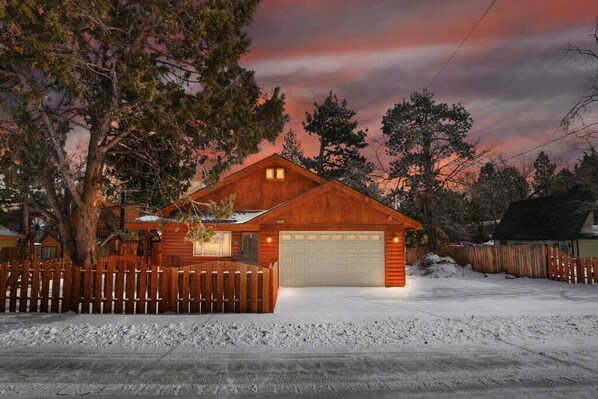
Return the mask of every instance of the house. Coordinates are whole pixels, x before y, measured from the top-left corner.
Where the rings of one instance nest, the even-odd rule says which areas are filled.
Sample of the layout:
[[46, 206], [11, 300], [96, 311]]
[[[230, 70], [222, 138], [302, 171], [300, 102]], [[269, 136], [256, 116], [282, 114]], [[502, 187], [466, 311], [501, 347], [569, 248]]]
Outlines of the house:
[[197, 264], [213, 260], [230, 260], [267, 267], [275, 262], [279, 262], [281, 286], [405, 286], [405, 230], [421, 229], [420, 223], [376, 200], [336, 180], [327, 181], [308, 170], [277, 155], [272, 155], [224, 178], [218, 185], [201, 189], [190, 195], [192, 200], [201, 203], [213, 200], [217, 202], [235, 194], [234, 215], [228, 220], [203, 220], [204, 224], [214, 226], [218, 232], [215, 241], [207, 243], [183, 241], [188, 228], [174, 220], [179, 208], [186, 207], [184, 203], [170, 204], [155, 215], [145, 216], [128, 223], [128, 228], [161, 232], [161, 259], [175, 265]]
[[62, 257], [63, 251], [63, 247], [61, 242], [56, 234], [50, 231], [44, 231], [38, 239], [35, 240], [35, 258], [44, 260], [58, 258]]
[[17, 248], [17, 240], [24, 238], [25, 236], [17, 232], [13, 231], [2, 225], [0, 225], [0, 249], [5, 248]]
[[25, 236], [17, 232], [13, 231], [2, 225], [0, 225], [0, 262], [4, 262], [16, 258], [18, 240], [24, 238]]
[[597, 202], [590, 192], [584, 191], [574, 191], [572, 192], [544, 197], [524, 200], [511, 203], [498, 225], [493, 237], [495, 245], [534, 243], [549, 243], [576, 257], [591, 257], [598, 256], [598, 209]]

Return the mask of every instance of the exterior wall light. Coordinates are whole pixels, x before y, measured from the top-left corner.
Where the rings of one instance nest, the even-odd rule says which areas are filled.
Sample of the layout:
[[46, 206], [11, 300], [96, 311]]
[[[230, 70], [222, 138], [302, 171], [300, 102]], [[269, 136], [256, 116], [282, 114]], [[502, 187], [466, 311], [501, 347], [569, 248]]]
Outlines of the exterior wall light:
[[267, 243], [271, 243], [272, 241], [272, 237], [270, 236], [269, 235], [266, 239]]
[[393, 243], [398, 243], [399, 241], [399, 237], [395, 235], [393, 241], [395, 242]]

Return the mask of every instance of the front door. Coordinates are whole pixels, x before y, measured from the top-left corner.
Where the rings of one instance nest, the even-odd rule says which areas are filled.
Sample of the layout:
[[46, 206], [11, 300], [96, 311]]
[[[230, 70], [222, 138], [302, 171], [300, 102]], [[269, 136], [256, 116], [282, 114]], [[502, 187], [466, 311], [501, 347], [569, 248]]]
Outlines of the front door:
[[256, 265], [258, 264], [259, 232], [241, 232], [241, 255], [240, 259], [241, 263]]

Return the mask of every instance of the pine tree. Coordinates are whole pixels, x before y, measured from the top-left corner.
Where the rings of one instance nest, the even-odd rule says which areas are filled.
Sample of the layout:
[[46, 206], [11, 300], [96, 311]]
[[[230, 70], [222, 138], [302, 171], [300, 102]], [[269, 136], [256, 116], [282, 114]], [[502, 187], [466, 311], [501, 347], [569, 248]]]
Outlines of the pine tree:
[[[17, 154], [24, 170], [40, 178], [69, 257], [78, 265], [95, 264], [97, 260], [96, 232], [102, 196], [113, 180], [121, 182], [123, 190], [158, 190], [175, 199], [185, 190], [198, 165], [212, 165], [212, 177], [258, 150], [262, 140], [274, 141], [282, 130], [287, 118], [284, 112], [284, 98], [276, 89], [269, 95], [261, 93], [253, 72], [240, 66], [240, 58], [248, 52], [250, 41], [245, 31], [255, 12], [259, 0], [151, 1], [75, 2], [64, 0], [35, 1], [31, 0], [10, 0], [0, 3], [0, 102], [3, 112], [0, 133], [3, 145], [2, 154]], [[87, 144], [77, 170], [65, 144], [74, 128], [85, 130]], [[78, 211], [74, 224], [65, 212], [65, 197], [71, 198]]]
[[358, 122], [353, 120], [355, 112], [348, 109], [346, 100], [339, 101], [331, 91], [328, 96], [320, 106], [315, 102], [313, 114], [306, 112], [306, 119], [302, 126], [308, 134], [318, 135], [320, 143], [318, 155], [304, 159], [304, 165], [325, 179], [342, 179], [348, 172], [348, 164], [353, 163], [366, 164], [366, 160], [359, 151], [367, 146], [365, 139], [367, 130], [357, 130]]
[[529, 185], [522, 173], [515, 167], [493, 162], [488, 162], [481, 168], [477, 179], [468, 189], [470, 200], [468, 204], [468, 220], [478, 227], [478, 239], [482, 240], [486, 240], [489, 238], [483, 235], [485, 225], [489, 223], [495, 228], [499, 221], [511, 202], [521, 200], [527, 198], [529, 193]]
[[593, 151], [591, 152], [586, 152], [574, 169], [576, 180], [580, 188], [591, 191], [597, 199], [598, 197], [598, 152]]
[[466, 135], [472, 125], [470, 114], [460, 104], [449, 106], [444, 103], [435, 103], [432, 94], [425, 90], [421, 93], [417, 92], [411, 94], [410, 101], [403, 101], [387, 111], [382, 120], [382, 130], [388, 155], [391, 157], [389, 178], [404, 180], [408, 191], [417, 198], [415, 202], [420, 209], [425, 231], [429, 238], [430, 250], [435, 251], [438, 245], [437, 232], [440, 215], [440, 193], [467, 167], [476, 159], [476, 146], [465, 141]]
[[541, 151], [533, 164], [535, 171], [533, 183], [534, 196], [539, 197], [550, 195], [552, 191], [555, 176], [556, 164], [551, 162], [547, 154], [543, 151]]
[[293, 129], [290, 129], [283, 139], [282, 150], [280, 155], [290, 161], [295, 163], [299, 165], [303, 165], [304, 156], [301, 144], [296, 134]]

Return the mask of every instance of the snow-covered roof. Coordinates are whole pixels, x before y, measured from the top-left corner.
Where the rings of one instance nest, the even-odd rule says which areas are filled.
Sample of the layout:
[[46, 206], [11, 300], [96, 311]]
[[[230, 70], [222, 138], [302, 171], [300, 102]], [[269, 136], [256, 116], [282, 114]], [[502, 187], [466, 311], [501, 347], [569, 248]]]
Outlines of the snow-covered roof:
[[[269, 210], [239, 210], [233, 212], [231, 218], [221, 220], [217, 220], [207, 217], [202, 219], [202, 223], [215, 224], [242, 224], [247, 222], [259, 216], [268, 211]], [[140, 217], [133, 220], [133, 222], [150, 223], [178, 223], [178, 221], [174, 219], [161, 217], [154, 215], [145, 215]]]
[[582, 229], [580, 233], [581, 236], [590, 237], [598, 237], [598, 225], [591, 225], [583, 228]]
[[9, 229], [4, 226], [0, 225], [0, 237], [9, 237], [20, 238], [24, 238], [25, 236], [17, 232], [13, 231]]

